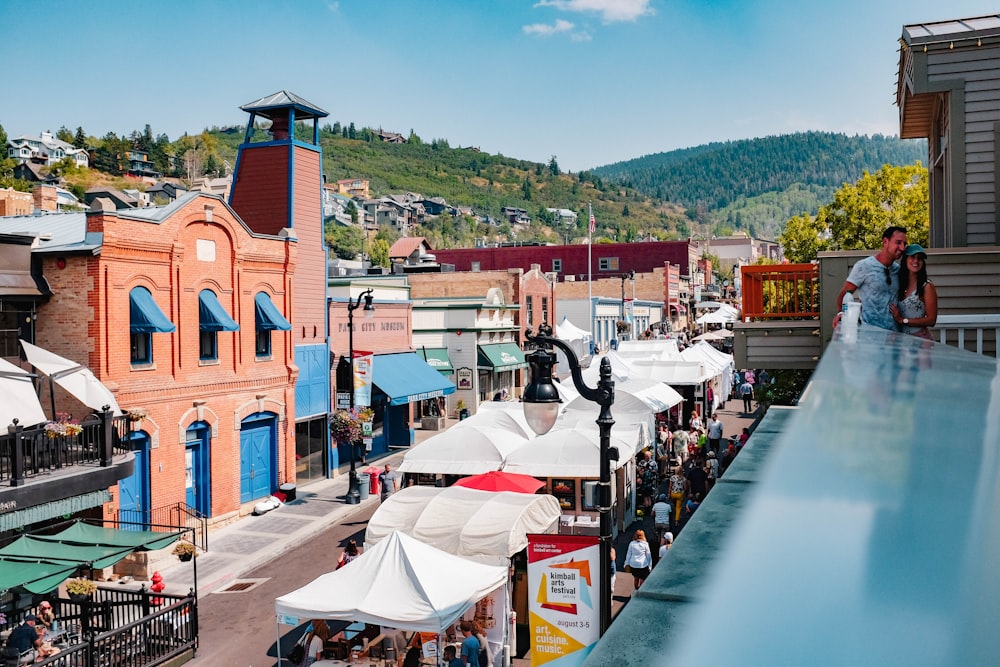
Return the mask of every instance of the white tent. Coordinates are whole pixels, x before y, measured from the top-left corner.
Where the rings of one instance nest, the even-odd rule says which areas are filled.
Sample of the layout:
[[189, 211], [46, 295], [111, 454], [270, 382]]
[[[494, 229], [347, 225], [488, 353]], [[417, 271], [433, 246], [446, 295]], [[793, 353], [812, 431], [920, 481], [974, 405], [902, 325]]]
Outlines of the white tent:
[[419, 446], [408, 451], [398, 469], [402, 472], [413, 473], [472, 475], [500, 469], [509, 454], [530, 441], [513, 431], [493, 426], [481, 426], [471, 425], [449, 429], [430, 438]]
[[724, 304], [715, 310], [700, 316], [696, 320], [696, 324], [701, 325], [712, 323], [722, 324], [736, 321], [739, 317], [739, 311]]
[[712, 374], [707, 370], [702, 362], [679, 359], [677, 360], [634, 360], [630, 368], [630, 376], [633, 378], [654, 380], [672, 385], [695, 385], [711, 378]]
[[666, 338], [662, 339], [621, 341], [616, 352], [621, 358], [626, 360], [635, 358], [650, 359], [677, 359], [679, 352], [676, 339]]
[[[556, 325], [554, 334], [556, 338], [568, 344], [573, 350], [578, 360], [583, 360], [591, 356], [591, 346], [592, 334], [574, 325], [565, 315], [563, 320]], [[570, 373], [570, 367], [565, 355], [559, 347], [554, 347], [556, 357], [558, 374], [563, 377]]]
[[488, 427], [507, 431], [524, 438], [531, 438], [534, 434], [523, 415], [523, 410], [520, 402], [502, 401], [485, 401], [479, 405], [475, 414], [455, 424], [451, 429], [479, 428]]
[[45, 414], [36, 394], [31, 374], [25, 370], [5, 360], [0, 357], [0, 426], [10, 425], [16, 418], [21, 426], [32, 426], [47, 421]]
[[557, 526], [561, 512], [557, 501], [553, 496], [510, 492], [493, 492], [455, 486], [444, 488], [416, 486], [405, 488], [389, 497], [377, 510], [368, 522], [365, 540], [366, 549], [382, 542], [396, 530], [451, 554], [485, 563], [506, 565], [510, 557], [527, 547], [527, 534], [553, 532]]
[[438, 633], [452, 624], [478, 600], [504, 584], [508, 576], [508, 566], [477, 563], [430, 546], [399, 532], [393, 533], [343, 568], [324, 574], [305, 586], [276, 599], [275, 610], [280, 618], [346, 620], [387, 626], [400, 629]]
[[120, 416], [122, 413], [113, 394], [104, 384], [99, 381], [89, 369], [73, 361], [21, 340], [21, 343], [28, 361], [35, 369], [49, 377], [50, 381], [58, 384], [85, 405], [95, 410], [100, 410], [107, 404], [115, 416]]
[[[555, 429], [533, 440], [530, 447], [523, 447], [510, 454], [504, 467], [505, 471], [541, 477], [573, 477], [596, 478], [600, 477], [599, 434], [596, 425], [586, 426], [586, 422], [580, 422], [572, 428]], [[619, 460], [612, 465], [616, 468], [626, 465], [636, 453], [636, 443], [622, 438], [613, 432], [610, 443], [619, 449]]]

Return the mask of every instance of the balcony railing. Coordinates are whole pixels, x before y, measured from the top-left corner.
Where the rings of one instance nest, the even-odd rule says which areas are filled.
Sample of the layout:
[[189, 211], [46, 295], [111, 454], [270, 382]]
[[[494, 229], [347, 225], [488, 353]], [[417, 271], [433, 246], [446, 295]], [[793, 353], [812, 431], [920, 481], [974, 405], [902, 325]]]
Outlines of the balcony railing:
[[815, 264], [784, 264], [780, 265], [751, 265], [742, 267], [742, 302], [743, 316], [751, 321], [764, 320], [800, 320], [817, 319], [819, 315], [819, 266]]
[[94, 414], [81, 422], [82, 433], [69, 436], [51, 436], [42, 424], [26, 428], [19, 425], [12, 425], [5, 434], [0, 435], [0, 484], [19, 487], [32, 478], [71, 466], [84, 465], [110, 466], [115, 455], [131, 451], [128, 441], [129, 423], [127, 416], [114, 417], [108, 412]]

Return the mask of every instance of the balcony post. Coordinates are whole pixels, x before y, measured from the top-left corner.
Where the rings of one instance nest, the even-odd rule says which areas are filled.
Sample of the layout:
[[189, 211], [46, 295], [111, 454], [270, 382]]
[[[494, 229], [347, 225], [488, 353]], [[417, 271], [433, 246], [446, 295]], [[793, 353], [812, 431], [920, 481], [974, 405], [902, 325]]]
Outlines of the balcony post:
[[8, 428], [8, 432], [13, 436], [11, 443], [11, 486], [22, 486], [25, 482], [25, 464], [23, 430], [23, 426], [19, 424], [19, 420], [15, 417]]
[[113, 456], [113, 435], [114, 431], [113, 416], [109, 405], [105, 405], [102, 410], [98, 415], [100, 420], [99, 433], [99, 455], [101, 467], [110, 467]]

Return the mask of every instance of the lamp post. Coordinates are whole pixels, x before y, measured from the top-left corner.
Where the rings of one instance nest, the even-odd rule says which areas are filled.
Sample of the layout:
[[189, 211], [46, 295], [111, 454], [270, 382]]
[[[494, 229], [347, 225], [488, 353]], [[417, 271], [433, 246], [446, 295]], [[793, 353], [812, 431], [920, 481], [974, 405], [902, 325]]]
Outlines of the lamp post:
[[[354, 311], [359, 308], [364, 300], [364, 316], [366, 320], [374, 318], [373, 289], [369, 288], [358, 295], [356, 299], [348, 301], [347, 309], [348, 313], [349, 353], [348, 361], [351, 381], [349, 389], [349, 407], [353, 413], [355, 406], [354, 367], [353, 361], [354, 357], [353, 328]], [[360, 504], [360, 496], [359, 483], [356, 466], [355, 442], [350, 442], [350, 453], [349, 487], [346, 499], [347, 504]]]
[[573, 349], [566, 343], [553, 337], [551, 327], [542, 324], [536, 336], [527, 330], [524, 337], [538, 348], [527, 356], [531, 372], [531, 381], [526, 387], [522, 398], [525, 418], [532, 430], [540, 436], [551, 429], [558, 415], [559, 396], [552, 379], [552, 371], [556, 358], [551, 346], [558, 347], [566, 355], [575, 387], [582, 397], [599, 405], [600, 412], [596, 422], [599, 428], [600, 459], [598, 508], [600, 517], [599, 530], [600, 576], [600, 635], [605, 633], [611, 622], [611, 574], [610, 569], [612, 528], [611, 505], [611, 462], [619, 459], [618, 449], [611, 446], [611, 429], [614, 423], [610, 409], [614, 402], [614, 383], [609, 359], [605, 356], [600, 363], [600, 378], [596, 388], [590, 388], [584, 383], [581, 366]]
[[621, 315], [620, 320], [625, 322], [625, 289], [624, 285], [626, 280], [634, 281], [635, 274], [634, 270], [620, 275], [621, 285], [621, 302], [620, 311]]

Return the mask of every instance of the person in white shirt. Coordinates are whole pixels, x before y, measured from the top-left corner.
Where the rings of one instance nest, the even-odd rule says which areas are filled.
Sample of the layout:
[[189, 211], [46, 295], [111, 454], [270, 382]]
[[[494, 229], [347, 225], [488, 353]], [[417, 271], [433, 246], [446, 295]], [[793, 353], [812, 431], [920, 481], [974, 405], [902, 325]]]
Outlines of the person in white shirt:
[[633, 577], [635, 590], [638, 590], [644, 581], [649, 575], [652, 564], [652, 557], [650, 549], [643, 530], [640, 529], [635, 531], [633, 539], [629, 544], [627, 554], [625, 560], [625, 564], [629, 569]]
[[662, 560], [672, 545], [673, 539], [673, 534], [668, 531], [663, 534], [660, 541], [659, 553], [658, 554], [660, 560]]

